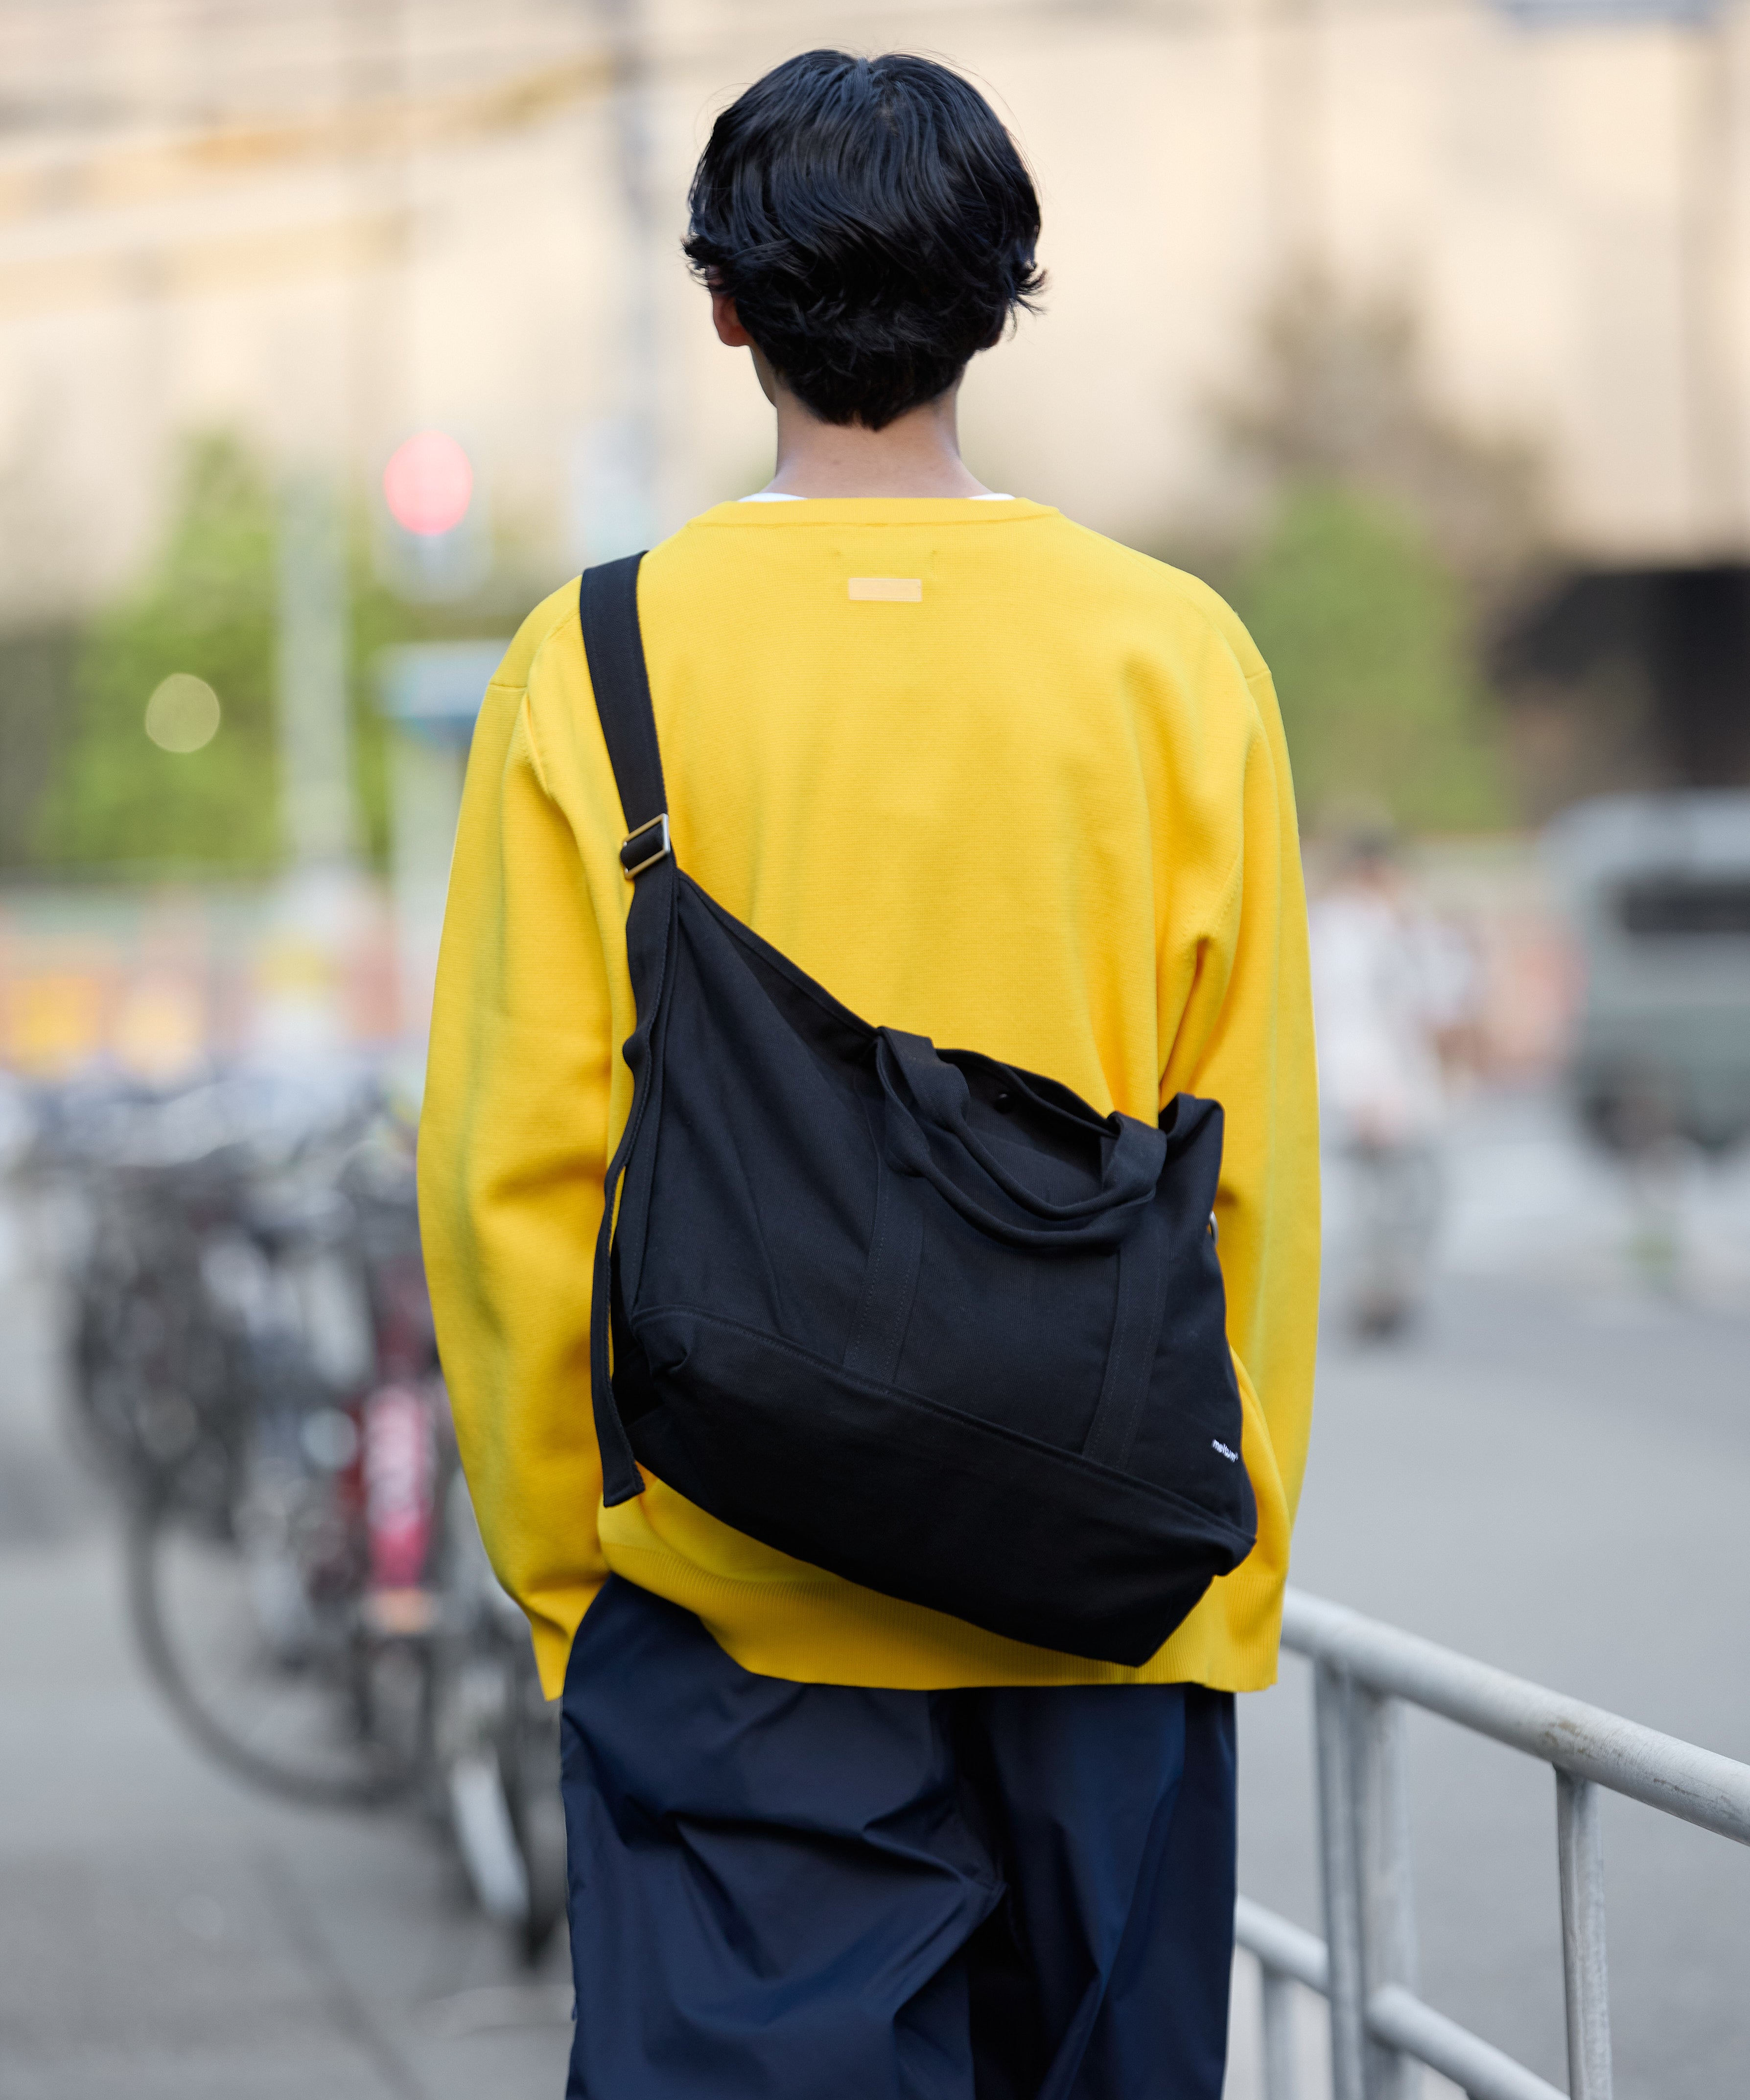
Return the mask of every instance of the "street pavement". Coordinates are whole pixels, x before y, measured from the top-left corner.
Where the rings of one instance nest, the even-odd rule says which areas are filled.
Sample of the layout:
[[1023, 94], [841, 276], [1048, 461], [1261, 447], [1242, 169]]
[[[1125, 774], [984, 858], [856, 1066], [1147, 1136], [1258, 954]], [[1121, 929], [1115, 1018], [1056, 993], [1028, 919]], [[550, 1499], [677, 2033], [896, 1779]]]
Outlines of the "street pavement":
[[471, 1908], [459, 1864], [438, 1833], [411, 1817], [310, 1813], [263, 1799], [201, 1759], [162, 1710], [129, 1644], [120, 1561], [104, 1499], [77, 1468], [63, 1430], [53, 1297], [43, 1286], [36, 1220], [0, 1212], [0, 2100], [556, 2100], [564, 2086], [571, 1997], [563, 1934], [533, 1975], [520, 1968], [503, 1933]]
[[[1679, 1162], [1653, 1223], [1677, 1242], [1667, 1279], [1650, 1284], [1631, 1250], [1649, 1236], [1646, 1209], [1617, 1171], [1582, 1150], [1546, 1102], [1481, 1103], [1459, 1121], [1448, 1158], [1449, 1208], [1439, 1274], [1425, 1318], [1400, 1341], [1365, 1347], [1346, 1337], [1341, 1319], [1342, 1189], [1333, 1186], [1337, 1269], [1328, 1298], [1311, 1456], [1297, 1532], [1294, 1578], [1301, 1586], [1656, 1728], [1750, 1761], [1750, 1657], [1745, 1552], [1750, 1481], [1750, 1169]], [[1546, 1768], [1433, 1718], [1411, 1716], [1409, 1757], [1422, 1995], [1566, 2089], [1553, 1780]], [[1604, 1845], [1618, 2100], [1717, 2100], [1750, 2091], [1750, 1851], [1614, 1798], [1605, 1803]], [[1310, 1671], [1287, 1656], [1277, 1688], [1241, 1703], [1241, 1887], [1256, 1899], [1321, 1931], [1314, 1847]], [[1236, 2019], [1235, 2100], [1254, 2094], [1254, 1985], [1244, 1977]]]
[[[175, 1733], [131, 1654], [107, 1511], [63, 1435], [49, 1246], [32, 1222], [0, 1219], [0, 2100], [253, 2100], [319, 2093], [346, 2100], [543, 2100], [562, 2091], [569, 2001], [562, 1943], [531, 1977], [474, 1910], [440, 1834], [410, 1819], [314, 1815], [263, 1800], [210, 1767]], [[1339, 1272], [1326, 1325], [1313, 1452], [1298, 1536], [1295, 1579], [1303, 1586], [1658, 1727], [1750, 1760], [1743, 1548], [1750, 1478], [1750, 1171], [1684, 1167], [1638, 1209], [1620, 1176], [1587, 1157], [1545, 1102], [1479, 1102], [1453, 1133], [1448, 1223], [1427, 1315], [1399, 1341], [1362, 1348], [1342, 1333]], [[1423, 1991], [1432, 2001], [1564, 2084], [1552, 1783], [1546, 1770], [1435, 1720], [1417, 1718], [1409, 1737]], [[1750, 1854], [1629, 1803], [1610, 1802], [1604, 1821], [1619, 2100], [1711, 2100], [1750, 2089]], [[1317, 1930], [1308, 1683], [1303, 1665], [1285, 1657], [1281, 1685], [1241, 1703], [1242, 1888]], [[1230, 2100], [1257, 2100], [1256, 1980], [1241, 1962]], [[1651, 1282], [1630, 1256], [1651, 1200], [1677, 1251]], [[1306, 2008], [1307, 2100], [1320, 2100], [1319, 2021]], [[1332, 1211], [1339, 1251], [1345, 1208], [1339, 1180]]]

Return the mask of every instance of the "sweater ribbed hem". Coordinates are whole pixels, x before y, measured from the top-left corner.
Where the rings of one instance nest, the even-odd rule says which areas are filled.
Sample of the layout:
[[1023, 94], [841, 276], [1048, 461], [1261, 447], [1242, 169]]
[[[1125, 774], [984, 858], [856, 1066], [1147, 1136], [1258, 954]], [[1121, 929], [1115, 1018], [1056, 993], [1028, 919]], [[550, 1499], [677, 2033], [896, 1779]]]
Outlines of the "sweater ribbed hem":
[[1267, 1689], [1276, 1679], [1285, 1571], [1254, 1565], [1257, 1555], [1218, 1582], [1156, 1656], [1136, 1669], [1029, 1647], [948, 1617], [827, 1576], [770, 1579], [716, 1576], [670, 1549], [620, 1541], [606, 1553], [613, 1572], [695, 1614], [730, 1657], [750, 1673], [791, 1681], [898, 1689], [943, 1689], [999, 1685], [1196, 1683], [1218, 1690], [1243, 1692]]

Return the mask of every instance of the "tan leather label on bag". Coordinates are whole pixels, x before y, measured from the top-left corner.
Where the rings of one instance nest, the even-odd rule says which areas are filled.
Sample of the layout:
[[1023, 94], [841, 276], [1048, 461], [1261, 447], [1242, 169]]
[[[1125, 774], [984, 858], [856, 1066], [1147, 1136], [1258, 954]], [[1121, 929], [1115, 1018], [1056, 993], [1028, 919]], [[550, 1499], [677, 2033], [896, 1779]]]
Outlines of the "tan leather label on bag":
[[922, 580], [918, 578], [855, 576], [848, 579], [848, 595], [852, 601], [906, 602], [922, 602]]

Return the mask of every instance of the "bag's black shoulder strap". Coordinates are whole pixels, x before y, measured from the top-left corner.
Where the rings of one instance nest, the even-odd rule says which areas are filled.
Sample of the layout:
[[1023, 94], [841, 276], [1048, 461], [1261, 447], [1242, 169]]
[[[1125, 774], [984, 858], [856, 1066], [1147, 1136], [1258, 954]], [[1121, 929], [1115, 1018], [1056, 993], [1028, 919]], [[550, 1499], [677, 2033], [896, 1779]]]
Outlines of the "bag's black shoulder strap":
[[620, 866], [634, 888], [626, 922], [627, 955], [637, 1008], [635, 1027], [622, 1052], [634, 1080], [629, 1118], [605, 1176], [604, 1207], [597, 1245], [591, 1312], [591, 1381], [605, 1503], [611, 1507], [641, 1494], [644, 1484], [613, 1392], [611, 1343], [612, 1252], [618, 1192], [651, 1098], [657, 1033], [662, 1012], [679, 885], [670, 844], [664, 783], [637, 613], [637, 594], [641, 554], [593, 568], [580, 580], [580, 614], [589, 677], [628, 832], [619, 850]]
[[641, 553], [587, 570], [580, 582], [580, 615], [585, 653], [599, 718], [621, 800], [628, 833], [620, 849], [621, 866], [631, 878], [670, 854], [666, 792], [637, 611], [637, 580], [643, 556]]

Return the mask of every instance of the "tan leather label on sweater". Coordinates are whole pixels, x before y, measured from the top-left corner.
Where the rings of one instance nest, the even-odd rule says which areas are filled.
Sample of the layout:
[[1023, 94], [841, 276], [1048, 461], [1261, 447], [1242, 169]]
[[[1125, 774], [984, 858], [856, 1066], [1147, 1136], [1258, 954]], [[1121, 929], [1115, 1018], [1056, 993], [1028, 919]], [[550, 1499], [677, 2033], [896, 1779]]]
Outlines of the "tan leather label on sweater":
[[848, 579], [848, 595], [852, 601], [919, 602], [922, 598], [922, 580], [918, 578], [868, 576]]

